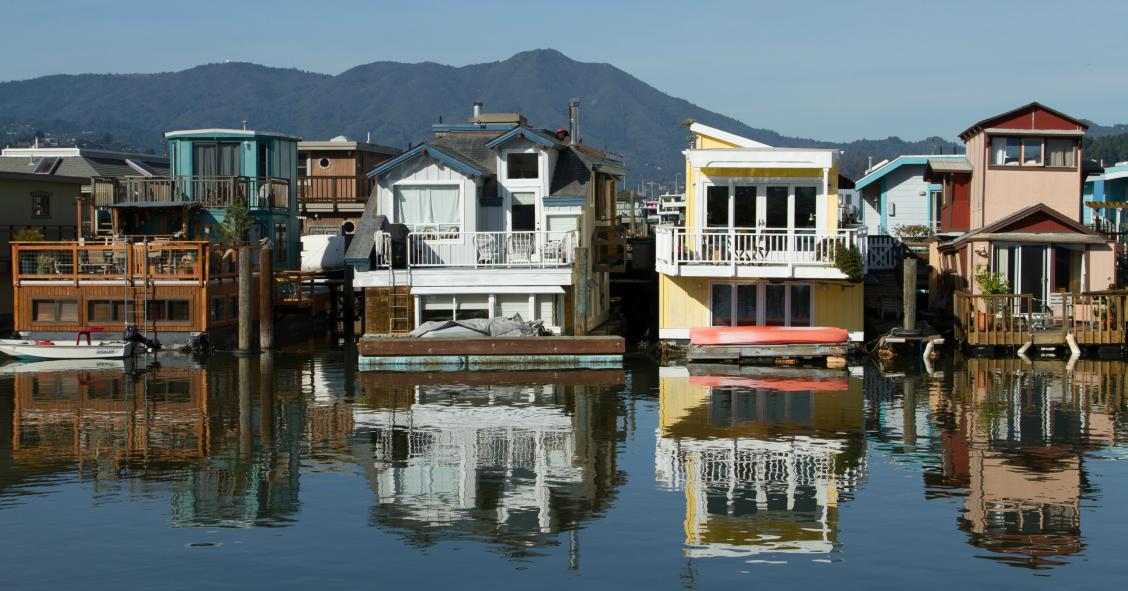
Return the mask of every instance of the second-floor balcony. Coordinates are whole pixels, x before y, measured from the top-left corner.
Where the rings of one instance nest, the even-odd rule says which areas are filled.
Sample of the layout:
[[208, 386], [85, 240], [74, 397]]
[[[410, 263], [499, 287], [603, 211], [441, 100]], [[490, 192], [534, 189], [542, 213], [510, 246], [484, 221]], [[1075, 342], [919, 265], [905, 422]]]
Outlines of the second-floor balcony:
[[186, 282], [200, 284], [216, 280], [234, 280], [237, 275], [237, 251], [216, 243], [200, 241], [157, 241], [141, 243], [85, 240], [81, 241], [35, 242], [13, 242], [11, 246], [14, 272], [13, 283], [17, 285], [27, 282], [44, 283], [114, 283], [137, 284], [144, 282]]
[[389, 233], [378, 232], [374, 239], [377, 268], [413, 268], [420, 269], [461, 268], [465, 269], [522, 268], [554, 268], [571, 267], [575, 259], [574, 249], [579, 245], [577, 232], [573, 231], [529, 231], [467, 232], [422, 230], [409, 233], [404, 241], [395, 241]]
[[353, 176], [302, 176], [297, 183], [297, 194], [298, 202], [304, 206], [326, 206], [335, 209], [342, 205], [356, 205], [363, 209], [363, 204], [367, 201], [371, 187], [369, 179], [363, 174]]
[[194, 176], [142, 177], [138, 176], [113, 179], [94, 179], [92, 189], [95, 206], [104, 206], [123, 203], [152, 202], [178, 202], [197, 203], [206, 208], [221, 209], [229, 207], [237, 201], [245, 202], [250, 209], [287, 209], [289, 205], [289, 183], [287, 179], [273, 177], [219, 176]]
[[866, 234], [863, 227], [842, 228], [826, 235], [811, 229], [759, 228], [691, 228], [659, 225], [655, 230], [655, 253], [657, 271], [668, 275], [695, 276], [725, 276], [773, 278], [808, 278], [841, 279], [846, 277], [835, 266], [835, 254], [838, 248], [856, 247], [864, 261], [866, 256]]

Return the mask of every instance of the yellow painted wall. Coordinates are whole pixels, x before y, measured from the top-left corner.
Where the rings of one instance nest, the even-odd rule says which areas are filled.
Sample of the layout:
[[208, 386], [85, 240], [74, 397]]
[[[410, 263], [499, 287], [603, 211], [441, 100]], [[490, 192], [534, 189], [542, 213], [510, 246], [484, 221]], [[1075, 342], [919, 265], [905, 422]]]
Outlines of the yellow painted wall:
[[659, 274], [659, 328], [688, 328], [706, 326], [710, 325], [708, 304], [710, 279], [697, 277], [675, 277]]
[[[659, 274], [659, 329], [680, 329], [709, 326], [709, 287], [712, 282], [729, 283], [732, 279], [695, 277], [675, 277]], [[814, 299], [814, 321], [817, 326], [845, 328], [850, 331], [864, 331], [864, 305], [862, 284], [841, 283], [813, 283]]]

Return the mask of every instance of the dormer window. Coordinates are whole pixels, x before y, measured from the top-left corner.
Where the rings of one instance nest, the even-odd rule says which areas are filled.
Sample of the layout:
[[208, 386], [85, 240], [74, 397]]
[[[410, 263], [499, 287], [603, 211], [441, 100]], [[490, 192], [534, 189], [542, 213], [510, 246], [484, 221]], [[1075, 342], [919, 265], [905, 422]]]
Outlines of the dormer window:
[[511, 153], [507, 155], [507, 179], [535, 179], [539, 177], [538, 166], [538, 154], [534, 153]]

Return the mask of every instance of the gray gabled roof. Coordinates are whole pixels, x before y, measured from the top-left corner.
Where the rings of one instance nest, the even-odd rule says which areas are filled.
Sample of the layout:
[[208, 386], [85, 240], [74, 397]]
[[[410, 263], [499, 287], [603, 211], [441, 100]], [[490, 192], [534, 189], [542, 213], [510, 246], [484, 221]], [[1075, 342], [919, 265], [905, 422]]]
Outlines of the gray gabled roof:
[[[127, 176], [138, 176], [139, 171], [128, 165], [124, 159], [83, 156], [66, 156], [60, 158], [60, 163], [50, 175], [41, 176], [60, 176], [90, 178], [94, 177], [111, 178]], [[24, 156], [5, 156], [0, 158], [0, 171], [4, 172], [27, 173], [33, 173], [40, 159]], [[142, 160], [159, 175], [168, 175], [168, 162], [158, 156], [151, 160]]]

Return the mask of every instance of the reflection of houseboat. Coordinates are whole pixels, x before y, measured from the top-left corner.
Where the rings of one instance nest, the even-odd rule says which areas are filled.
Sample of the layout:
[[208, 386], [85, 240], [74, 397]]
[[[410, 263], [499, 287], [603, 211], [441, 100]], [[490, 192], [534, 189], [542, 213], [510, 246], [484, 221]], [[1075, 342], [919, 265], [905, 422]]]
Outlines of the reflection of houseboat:
[[838, 550], [838, 504], [853, 491], [865, 467], [862, 383], [845, 372], [829, 370], [774, 370], [763, 368], [726, 375], [692, 375], [684, 368], [663, 368], [660, 380], [660, 414], [656, 452], [656, 477], [665, 487], [683, 490], [686, 497], [685, 539], [687, 556], [743, 556], [767, 553], [829, 553]]
[[621, 369], [586, 372], [462, 372], [442, 375], [364, 373], [364, 403], [356, 405], [355, 422], [362, 441], [353, 447], [360, 464], [365, 467], [378, 503], [372, 517], [382, 525], [398, 528], [421, 541], [470, 535], [506, 544], [539, 544], [539, 537], [574, 528], [610, 502], [617, 479], [615, 454], [617, 401], [594, 392], [589, 383], [609, 384], [624, 381]]
[[13, 243], [14, 324], [17, 331], [39, 339], [73, 338], [77, 331], [95, 328], [119, 334], [129, 325], [168, 344], [182, 344], [201, 332], [220, 344], [233, 330], [237, 318], [236, 250], [221, 242], [223, 225], [231, 208], [242, 203], [250, 211], [250, 240], [269, 239], [274, 243], [274, 267], [280, 270], [296, 267], [299, 258], [295, 189], [295, 137], [244, 130], [198, 130], [167, 133], [172, 169], [165, 177], [144, 166], [136, 176], [93, 179], [91, 192], [78, 201], [79, 241]]
[[969, 359], [966, 374], [958, 374], [951, 399], [940, 397], [933, 401], [933, 412], [952, 416], [952, 423], [944, 428], [940, 440], [943, 447], [943, 483], [967, 489], [960, 523], [974, 545], [990, 551], [1002, 560], [1018, 566], [1041, 568], [1062, 563], [1063, 558], [1083, 551], [1080, 502], [1085, 487], [1084, 450], [1114, 443], [1117, 438], [1113, 410], [1121, 406], [1127, 376], [1123, 362], [1083, 360], [1067, 373], [1063, 362], [1039, 361], [1030, 366], [1017, 360]]

